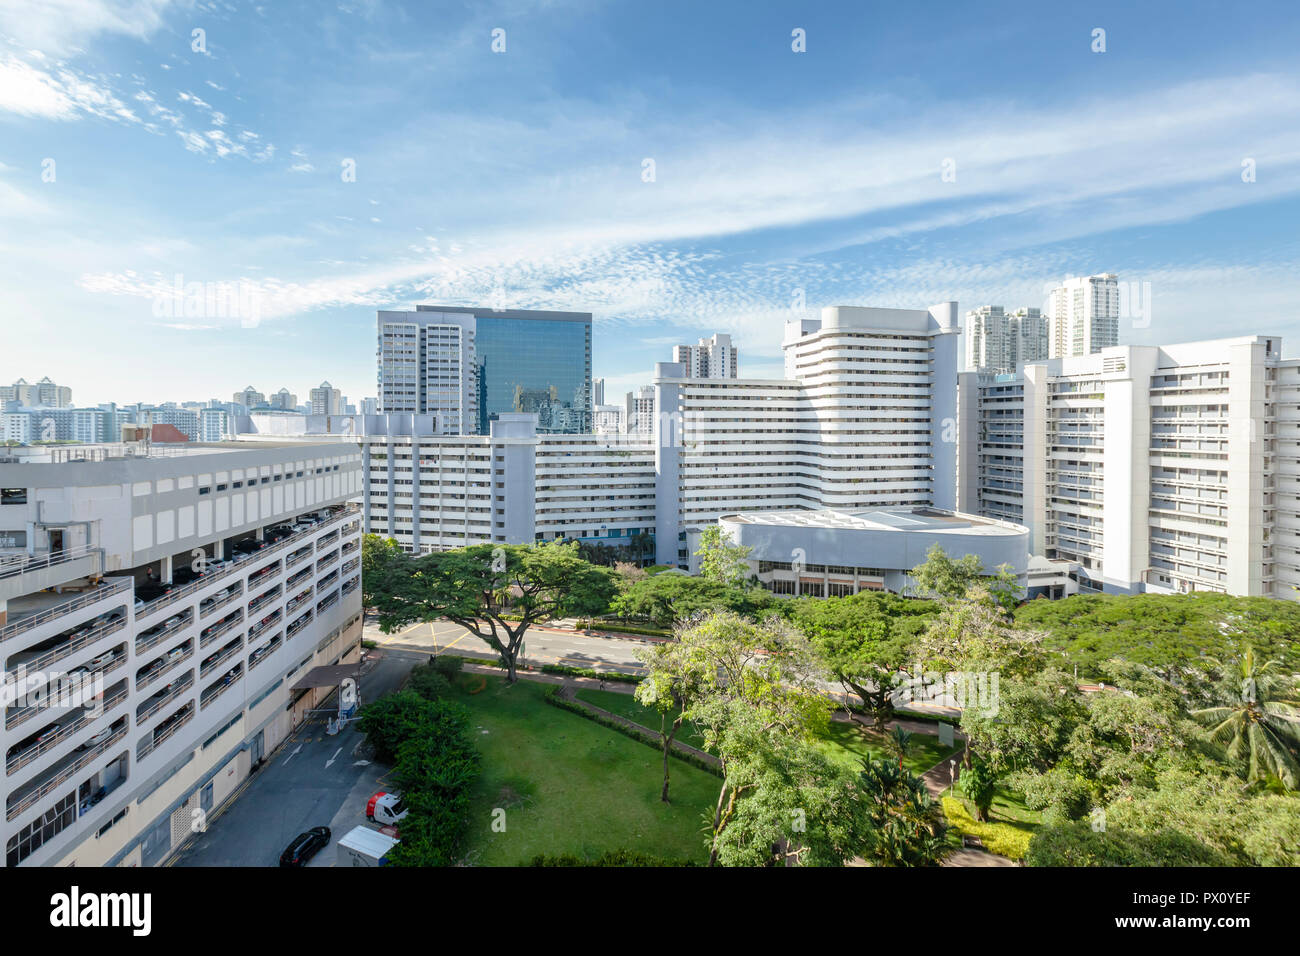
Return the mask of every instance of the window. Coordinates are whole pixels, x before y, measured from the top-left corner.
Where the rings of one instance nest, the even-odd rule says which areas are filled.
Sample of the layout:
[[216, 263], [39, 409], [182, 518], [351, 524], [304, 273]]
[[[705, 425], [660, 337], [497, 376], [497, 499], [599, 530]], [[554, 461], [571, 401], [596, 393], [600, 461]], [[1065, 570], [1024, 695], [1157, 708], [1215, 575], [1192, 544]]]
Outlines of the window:
[[212, 489], [209, 485], [204, 487], [200, 487], [198, 491], [199, 495], [209, 495]]
[[0, 490], [0, 505], [18, 505], [27, 503], [27, 488], [5, 488]]
[[215, 489], [220, 492], [227, 490], [227, 484], [218, 484]]
[[243, 487], [243, 481], [236, 481], [232, 483], [233, 488], [238, 489]]

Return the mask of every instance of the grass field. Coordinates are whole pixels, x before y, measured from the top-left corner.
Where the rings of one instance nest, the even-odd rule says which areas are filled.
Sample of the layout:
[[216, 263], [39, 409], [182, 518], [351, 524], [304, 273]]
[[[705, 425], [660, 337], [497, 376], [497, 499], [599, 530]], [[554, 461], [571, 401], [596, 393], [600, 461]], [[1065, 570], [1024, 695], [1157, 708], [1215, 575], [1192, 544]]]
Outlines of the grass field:
[[[499, 677], [465, 674], [459, 679], [457, 698], [470, 710], [472, 733], [483, 758], [481, 775], [474, 788], [469, 860], [476, 865], [518, 865], [538, 854], [572, 854], [589, 859], [622, 847], [659, 857], [707, 861], [701, 829], [705, 812], [713, 809], [719, 786], [718, 778], [676, 759], [670, 764], [672, 803], [661, 803], [662, 765], [660, 755], [652, 748], [541, 700], [547, 686], [524, 680], [509, 688]], [[505, 809], [505, 833], [492, 830], [493, 809]]]
[[[831, 759], [856, 770], [863, 759], [888, 756], [881, 737], [872, 730], [856, 723], [832, 721], [820, 747]], [[657, 732], [660, 726], [660, 716], [639, 704], [632, 695], [609, 691], [592, 690], [584, 688], [575, 693], [578, 698], [643, 725]], [[938, 743], [937, 730], [935, 735], [913, 733], [912, 749], [904, 765], [918, 776], [956, 751]], [[692, 746], [701, 747], [703, 742], [693, 727], [686, 725], [679, 731], [678, 739]]]

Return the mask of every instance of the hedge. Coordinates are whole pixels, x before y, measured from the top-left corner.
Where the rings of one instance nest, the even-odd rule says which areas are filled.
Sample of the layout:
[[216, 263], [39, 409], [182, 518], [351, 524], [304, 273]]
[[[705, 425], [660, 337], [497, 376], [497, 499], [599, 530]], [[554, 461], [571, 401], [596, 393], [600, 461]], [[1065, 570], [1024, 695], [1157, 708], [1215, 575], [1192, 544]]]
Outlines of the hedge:
[[[647, 745], [662, 753], [662, 740], [658, 734], [636, 729], [618, 721], [592, 711], [580, 704], [562, 696], [558, 687], [552, 686], [543, 694], [543, 699], [546, 703], [571, 712]], [[670, 753], [675, 758], [717, 776], [722, 777], [722, 769], [693, 754], [673, 748]]]
[[567, 665], [549, 664], [544, 664], [539, 668], [543, 673], [582, 677], [626, 683], [637, 684], [645, 679], [643, 675], [637, 675], [608, 671], [602, 671], [591, 668], [581, 668]]
[[1023, 859], [1028, 849], [1032, 833], [1005, 823], [976, 821], [961, 801], [946, 795], [942, 800], [943, 811], [949, 823], [961, 833], [978, 838], [985, 849], [990, 852], [1016, 860]]

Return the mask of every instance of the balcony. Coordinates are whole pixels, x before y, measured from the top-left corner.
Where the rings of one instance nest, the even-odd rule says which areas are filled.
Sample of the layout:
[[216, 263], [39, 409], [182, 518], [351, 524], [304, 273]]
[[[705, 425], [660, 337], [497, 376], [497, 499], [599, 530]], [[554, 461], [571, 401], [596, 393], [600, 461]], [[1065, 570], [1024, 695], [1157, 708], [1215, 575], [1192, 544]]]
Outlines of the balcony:
[[194, 717], [196, 710], [192, 700], [156, 728], [150, 736], [142, 739], [137, 748], [137, 760], [142, 759], [171, 737]]
[[186, 674], [174, 681], [147, 702], [138, 708], [136, 716], [136, 726], [140, 727], [163, 708], [189, 690], [195, 683], [194, 673], [191, 669]]
[[240, 680], [243, 676], [243, 664], [237, 664], [218, 681], [211, 685], [201, 694], [200, 703], [200, 710], [204, 709], [214, 702]]
[[151, 670], [138, 672], [136, 679], [136, 688], [138, 692], [155, 683], [159, 678], [175, 669], [178, 665], [192, 657], [194, 653], [192, 642], [188, 642], [172, 650], [166, 659], [160, 657], [150, 665]]
[[102, 713], [96, 714], [83, 709], [78, 716], [71, 720], [60, 724], [54, 733], [19, 750], [15, 749], [8, 754], [6, 760], [6, 772], [12, 774], [54, 748], [63, 741], [74, 736], [89, 724], [114, 708], [126, 699], [127, 691], [125, 681], [104, 700]]
[[[13, 619], [16, 615], [22, 613], [19, 607], [28, 598], [17, 598], [9, 601], [10, 622], [0, 629], [0, 643], [20, 635], [43, 623], [63, 618], [79, 609], [105, 600], [116, 595], [133, 590], [133, 582], [129, 579], [119, 579], [110, 584], [104, 584], [94, 590], [67, 600], [45, 606], [29, 614]], [[41, 592], [40, 597], [46, 596]]]
[[88, 764], [100, 756], [124, 737], [127, 731], [127, 720], [123, 717], [117, 726], [105, 740], [84, 750], [76, 751], [62, 764], [50, 772], [47, 778], [35, 784], [25, 791], [12, 795], [7, 806], [6, 820], [11, 820], [35, 804], [43, 797], [55, 789]]
[[241, 624], [244, 619], [244, 613], [242, 609], [237, 609], [234, 613], [230, 614], [226, 618], [204, 630], [200, 636], [200, 648], [206, 647], [218, 638]]
[[205, 659], [200, 666], [200, 678], [204, 678], [243, 649], [244, 641], [242, 635], [237, 639], [231, 642], [214, 654]]
[[[197, 580], [169, 592], [144, 606], [135, 614], [138, 620], [193, 594], [216, 581], [243, 571], [247, 566], [248, 558], [214, 572], [210, 572]], [[287, 550], [301, 544], [304, 538], [336, 523], [355, 517], [357, 509], [345, 505], [334, 515], [323, 522], [295, 533], [274, 544], [253, 554], [250, 560], [257, 561]], [[312, 546], [309, 542], [306, 549], [310, 553]]]

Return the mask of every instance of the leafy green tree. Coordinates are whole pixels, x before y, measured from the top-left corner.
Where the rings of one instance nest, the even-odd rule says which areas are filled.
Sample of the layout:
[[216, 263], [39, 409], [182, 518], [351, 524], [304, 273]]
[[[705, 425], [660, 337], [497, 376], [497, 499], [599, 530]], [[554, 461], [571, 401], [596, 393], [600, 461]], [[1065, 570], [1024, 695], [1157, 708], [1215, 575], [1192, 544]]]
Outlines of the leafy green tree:
[[679, 573], [659, 573], [628, 583], [618, 596], [611, 601], [610, 609], [624, 619], [650, 620], [659, 627], [671, 627], [674, 623], [719, 610], [727, 610], [747, 616], [754, 616], [771, 607], [779, 600], [762, 588], [732, 587], [713, 580]]
[[1119, 657], [1149, 667], [1176, 686], [1185, 687], [1196, 673], [1214, 673], [1218, 663], [1239, 657], [1249, 642], [1261, 658], [1280, 660], [1284, 671], [1300, 671], [1300, 607], [1300, 603], [1260, 597], [1236, 597], [1221, 594], [1197, 593], [1182, 595], [1079, 595], [1057, 601], [1039, 600], [1028, 602], [1015, 609], [1016, 626], [1043, 632], [1048, 649], [1063, 651], [1071, 662], [1078, 665], [1080, 678], [1101, 678], [1106, 661]]
[[905, 598], [886, 592], [864, 592], [852, 596], [824, 599], [802, 598], [784, 601], [777, 607], [814, 642], [822, 654], [832, 677], [848, 691], [856, 695], [873, 719], [877, 731], [883, 734], [887, 723], [894, 715], [893, 695], [904, 679], [902, 669], [911, 658], [919, 634], [938, 611], [938, 606], [931, 602]]
[[[807, 788], [815, 759], [793, 748], [806, 744], [828, 724], [830, 705], [820, 688], [824, 675], [816, 649], [803, 634], [778, 617], [758, 623], [731, 612], [719, 612], [678, 628], [673, 648], [643, 656], [656, 700], [665, 687], [682, 696], [682, 719], [691, 721], [704, 739], [704, 749], [718, 756], [723, 776], [716, 807], [708, 823], [711, 866], [724, 859], [750, 859], [757, 846], [746, 827], [769, 833], [774, 809], [792, 797], [763, 790], [797, 778]], [[817, 859], [829, 849], [824, 845], [808, 852]], [[753, 797], [765, 811], [742, 806]], [[808, 839], [824, 839], [825, 830]], [[829, 793], [823, 795], [828, 802], [836, 802]]]
[[911, 569], [909, 573], [915, 583], [915, 589], [919, 595], [945, 601], [955, 601], [964, 598], [970, 590], [978, 585], [988, 592], [1001, 608], [1008, 611], [1016, 606], [1023, 590], [1009, 565], [1001, 565], [991, 574], [987, 574], [978, 556], [969, 554], [957, 559], [950, 558], [940, 543], [934, 542], [927, 551], [925, 561]]
[[390, 568], [400, 563], [405, 557], [405, 553], [394, 539], [381, 537], [375, 534], [365, 534], [362, 539], [361, 562], [363, 603], [367, 607], [373, 607], [375, 597], [374, 584], [383, 581]]
[[988, 593], [979, 588], [973, 588], [965, 597], [948, 603], [932, 622], [919, 642], [918, 654], [928, 667], [944, 667], [954, 671], [992, 673], [997, 672], [1004, 683], [1008, 678], [1024, 677], [1039, 671], [1046, 665], [1047, 655], [1043, 648], [1043, 635], [1034, 631], [1014, 628], [1002, 615]]
[[699, 698], [701, 685], [705, 676], [699, 669], [705, 664], [702, 658], [695, 654], [692, 647], [677, 641], [665, 641], [638, 652], [638, 658], [647, 665], [648, 674], [637, 686], [634, 694], [638, 702], [655, 710], [661, 717], [660, 733], [663, 764], [663, 783], [660, 800], [669, 802], [670, 757], [674, 741], [686, 718], [689, 704]]
[[886, 760], [869, 760], [862, 763], [860, 786], [865, 795], [870, 823], [868, 845], [862, 856], [876, 866], [896, 867], [936, 865], [947, 851], [943, 836], [945, 828], [941, 812], [932, 799], [921, 778]]
[[912, 733], [900, 725], [895, 725], [890, 732], [886, 735], [885, 746], [888, 751], [897, 758], [899, 770], [901, 770], [907, 757], [911, 751], [913, 743]]
[[748, 558], [753, 548], [736, 545], [719, 525], [708, 525], [701, 533], [698, 550], [694, 554], [700, 558], [700, 576], [728, 587], [742, 588], [750, 573]]
[[1300, 777], [1300, 763], [1297, 759], [1300, 742], [1300, 692], [1295, 675], [1282, 675], [1277, 660], [1261, 661], [1255, 657], [1253, 646], [1247, 645], [1234, 667], [1223, 667], [1216, 687], [1219, 703], [1192, 711], [1192, 716], [1206, 725], [1214, 742], [1224, 746], [1227, 758], [1234, 767], [1239, 767], [1247, 781], [1263, 783], [1274, 777], [1288, 790], [1296, 790]]
[[977, 820], [984, 822], [989, 821], [989, 812], [997, 789], [998, 775], [991, 761], [980, 756], [972, 756], [963, 768], [956, 782], [956, 789], [971, 801], [975, 808]]
[[377, 580], [371, 582], [382, 631], [387, 633], [411, 623], [446, 618], [466, 628], [498, 653], [509, 683], [517, 681], [517, 659], [527, 629], [535, 623], [562, 616], [594, 616], [605, 612], [616, 592], [613, 570], [592, 565], [578, 557], [576, 544], [547, 543], [532, 545], [478, 545], [415, 557], [406, 556], [383, 567]]
[[724, 762], [724, 783], [717, 810], [711, 821], [710, 865], [730, 866], [800, 865], [809, 866], [839, 866], [865, 850], [870, 833], [867, 803], [852, 773], [835, 763], [801, 736], [774, 732], [758, 710], [739, 700], [712, 701], [708, 707], [729, 711], [722, 724], [717, 749]]

